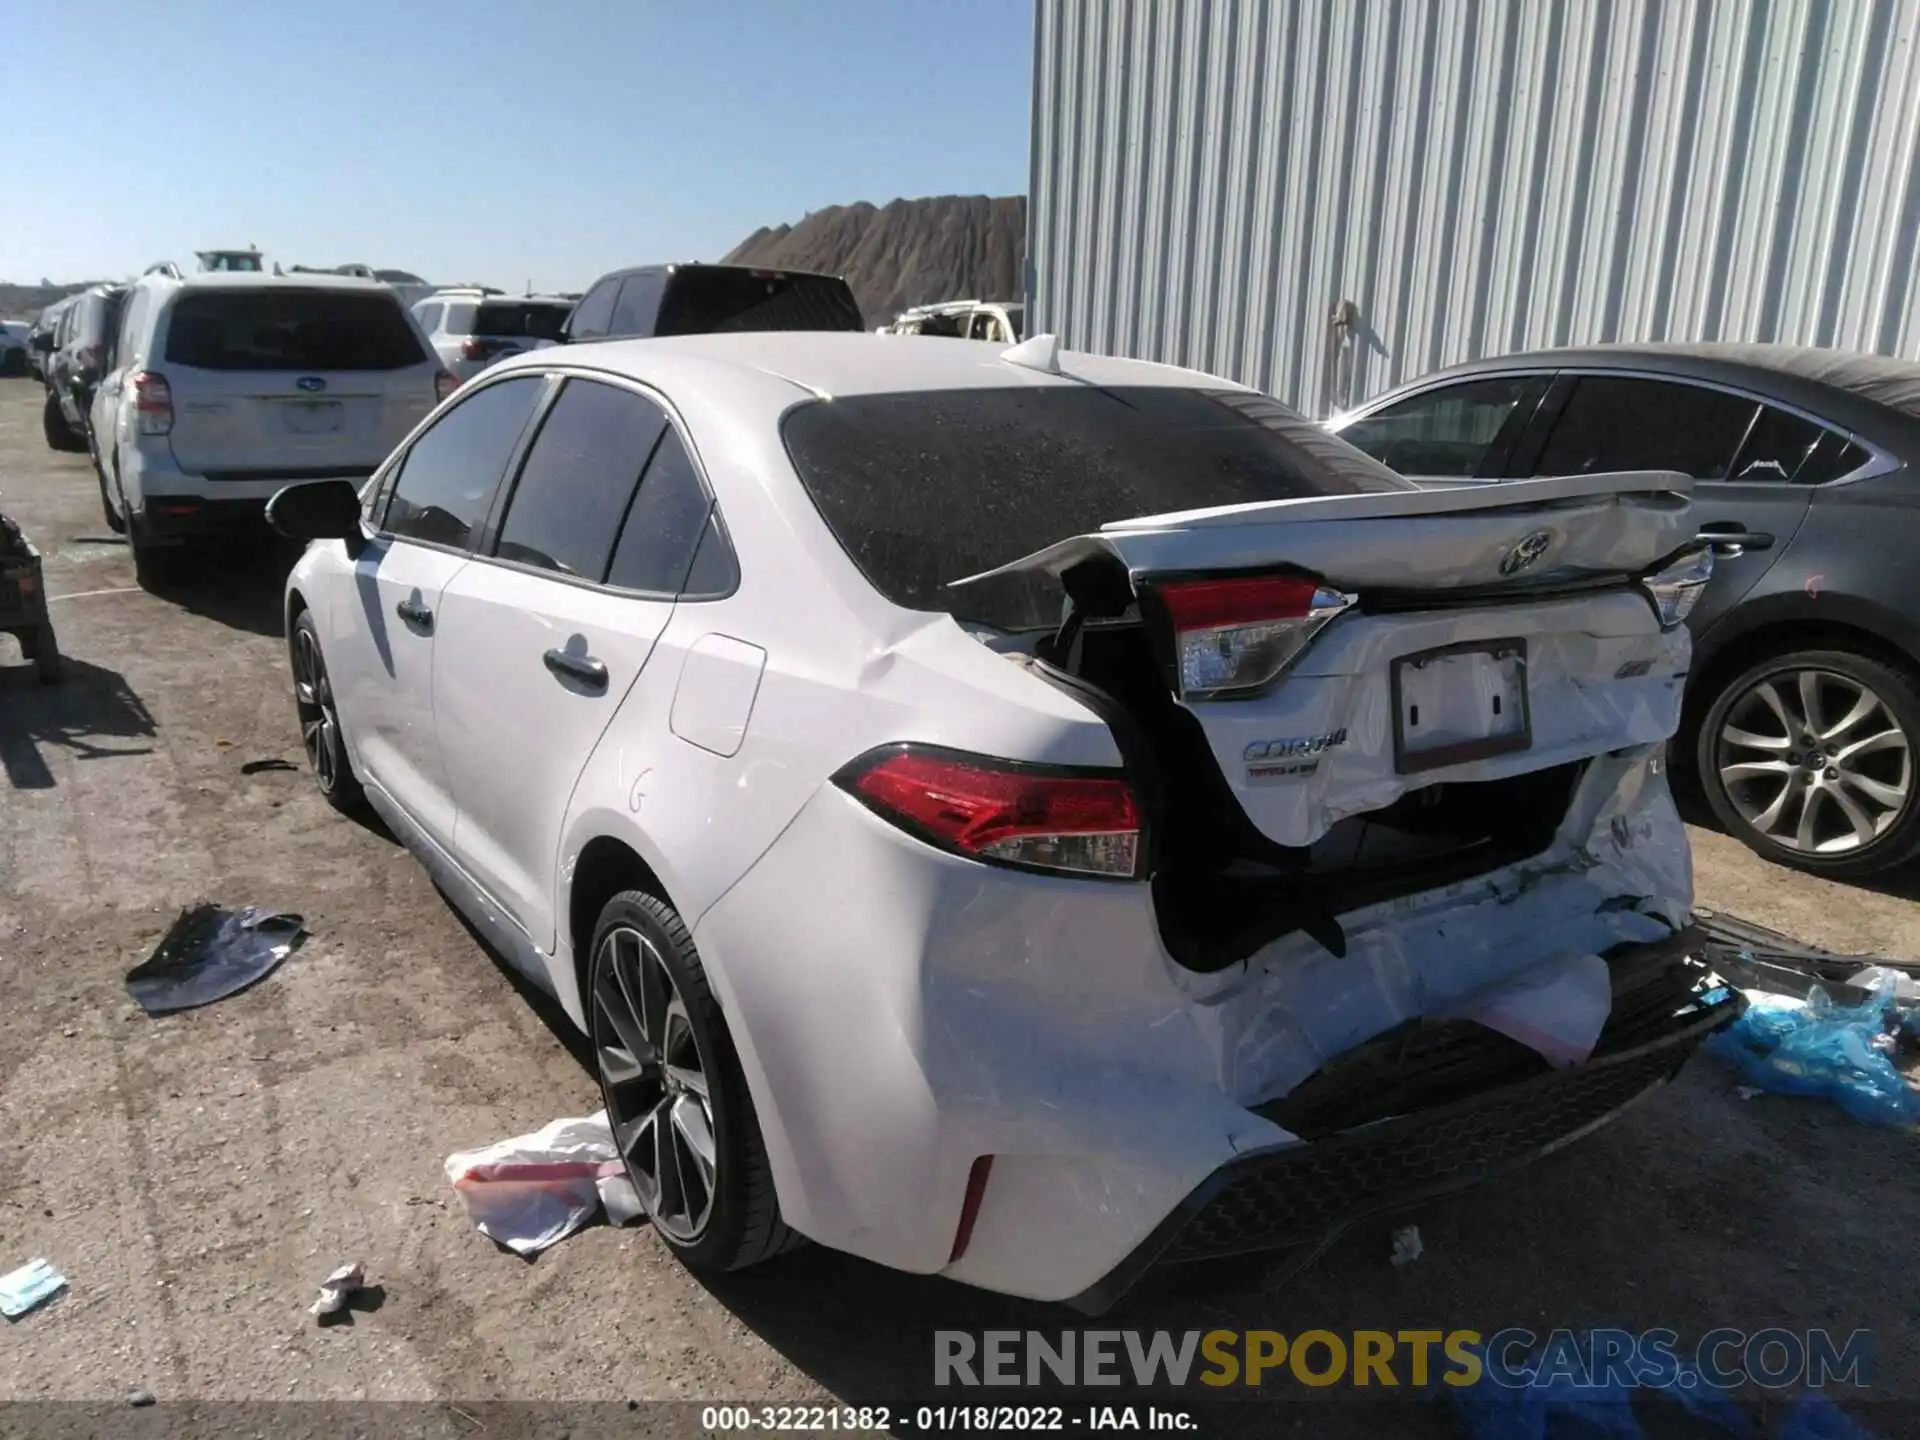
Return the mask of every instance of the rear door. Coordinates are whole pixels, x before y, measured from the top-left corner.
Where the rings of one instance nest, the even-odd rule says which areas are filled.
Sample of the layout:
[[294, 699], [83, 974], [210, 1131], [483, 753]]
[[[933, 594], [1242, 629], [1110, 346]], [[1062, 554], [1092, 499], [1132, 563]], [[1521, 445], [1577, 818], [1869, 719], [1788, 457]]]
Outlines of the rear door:
[[712, 507], [682, 439], [659, 402], [638, 388], [575, 377], [567, 380], [541, 423], [482, 555], [455, 577], [445, 592], [435, 678], [435, 711], [449, 779], [458, 808], [455, 849], [462, 867], [540, 949], [551, 954], [555, 938], [554, 867], [572, 788], [606, 727], [644, 668], [667, 621]]
[[1566, 376], [1572, 385], [1556, 415], [1541, 414], [1542, 427], [1515, 458], [1512, 474], [1538, 476], [1587, 474], [1624, 470], [1666, 469], [1690, 475], [1697, 482], [1692, 493], [1698, 532], [1718, 536], [1714, 577], [1688, 620], [1698, 634], [1743, 598], [1777, 560], [1806, 518], [1812, 490], [1794, 481], [1811, 459], [1823, 427], [1749, 396], [1710, 386], [1647, 376], [1585, 373]]
[[360, 289], [253, 285], [184, 288], [171, 305], [152, 367], [168, 378], [176, 414], [170, 444], [180, 468], [215, 481], [366, 476], [436, 404], [436, 364], [390, 290], [370, 286]]
[[542, 377], [518, 376], [473, 389], [415, 439], [373, 506], [375, 535], [354, 562], [354, 603], [334, 606], [326, 620], [325, 653], [349, 740], [363, 777], [382, 788], [433, 843], [451, 854], [455, 816], [435, 726], [433, 691], [435, 648], [444, 623], [442, 597], [450, 581], [462, 570], [511, 458], [547, 386]]

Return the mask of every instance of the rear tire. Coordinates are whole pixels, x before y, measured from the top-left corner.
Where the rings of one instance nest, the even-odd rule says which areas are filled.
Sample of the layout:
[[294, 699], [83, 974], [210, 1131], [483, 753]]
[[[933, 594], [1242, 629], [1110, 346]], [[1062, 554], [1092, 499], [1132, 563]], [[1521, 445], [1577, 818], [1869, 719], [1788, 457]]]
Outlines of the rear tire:
[[46, 442], [50, 448], [59, 452], [72, 453], [86, 449], [84, 438], [76, 435], [67, 422], [61, 408], [57, 394], [50, 387], [46, 392], [43, 404], [43, 431]]
[[178, 552], [171, 548], [156, 546], [146, 539], [143, 525], [136, 519], [129, 517], [127, 522], [129, 545], [132, 552], [136, 582], [139, 587], [153, 593], [161, 593], [172, 587], [177, 577], [178, 565]]
[[803, 1240], [782, 1221], [759, 1123], [731, 1038], [685, 923], [671, 905], [643, 891], [629, 889], [608, 900], [595, 927], [588, 993], [584, 997], [604, 1102], [630, 1179], [663, 1242], [691, 1269], [711, 1274], [742, 1269], [794, 1248]]
[[1732, 679], [1714, 698], [1694, 739], [1698, 782], [1713, 812], [1727, 832], [1767, 859], [1830, 878], [1853, 879], [1886, 870], [1920, 854], [1920, 776], [1915, 773], [1920, 747], [1920, 686], [1908, 671], [1848, 650], [1804, 650], [1760, 661]]

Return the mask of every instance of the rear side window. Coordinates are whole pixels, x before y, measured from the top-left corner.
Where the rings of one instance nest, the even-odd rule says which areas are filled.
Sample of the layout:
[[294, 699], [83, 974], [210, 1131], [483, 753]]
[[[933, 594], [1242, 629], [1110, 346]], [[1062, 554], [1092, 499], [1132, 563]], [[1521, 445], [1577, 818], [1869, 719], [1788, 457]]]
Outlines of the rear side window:
[[649, 337], [654, 335], [661, 299], [666, 287], [667, 275], [656, 271], [630, 275], [622, 282], [608, 329], [610, 335]]
[[1865, 462], [1868, 452], [1847, 437], [1800, 416], [1772, 407], [1764, 407], [1733, 467], [1732, 477], [1735, 481], [1820, 484], [1851, 472]]
[[421, 307], [416, 313], [417, 320], [421, 328], [430, 334], [436, 329], [444, 307], [439, 304], [429, 304]]
[[661, 407], [639, 394], [590, 381], [570, 380], [547, 413], [523, 465], [501, 528], [496, 553], [501, 558], [596, 582], [604, 580], [614, 543], [634, 496], [636, 483], [668, 424]]
[[607, 578], [610, 585], [675, 595], [684, 587], [712, 507], [679, 433], [668, 427], [648, 467], [620, 535]]
[[1410, 397], [1342, 428], [1341, 437], [1402, 475], [1457, 478], [1497, 474], [1499, 464], [1531, 417], [1547, 384], [1546, 376], [1509, 376], [1475, 380]]
[[480, 305], [472, 327], [472, 333], [490, 337], [526, 338], [542, 340], [559, 340], [563, 336], [568, 307], [541, 303], [489, 302]]
[[1670, 469], [1703, 480], [1723, 480], [1755, 417], [1756, 401], [1697, 385], [1621, 377], [1591, 376], [1580, 378], [1533, 469], [1540, 476]]
[[835, 277], [773, 274], [713, 267], [688, 266], [675, 271], [670, 277], [654, 334], [664, 335], [758, 331], [862, 331], [865, 325], [847, 283]]
[[187, 291], [176, 298], [168, 320], [165, 359], [170, 364], [217, 371], [386, 371], [420, 364], [425, 358], [418, 338], [392, 295], [286, 289]]
[[788, 413], [782, 433], [797, 474], [835, 537], [878, 592], [905, 608], [945, 612], [1009, 630], [1050, 627], [1059, 621], [1058, 588], [1045, 578], [1021, 576], [951, 592], [947, 582], [1002, 565], [1059, 541], [1118, 520], [1217, 506], [1417, 487], [1277, 402], [1253, 393], [1166, 387], [1114, 388], [1051, 385], [855, 396], [802, 404]]
[[414, 441], [403, 461], [387, 509], [383, 528], [396, 536], [465, 548], [483, 517], [544, 386], [544, 379], [528, 375], [485, 386], [454, 405]]
[[474, 321], [477, 307], [470, 303], [452, 303], [447, 306], [444, 324], [445, 333], [465, 335], [474, 333]]
[[608, 334], [614, 313], [615, 299], [620, 287], [619, 277], [612, 277], [598, 282], [577, 305], [568, 320], [565, 328], [569, 337], [575, 339], [587, 339], [600, 337]]

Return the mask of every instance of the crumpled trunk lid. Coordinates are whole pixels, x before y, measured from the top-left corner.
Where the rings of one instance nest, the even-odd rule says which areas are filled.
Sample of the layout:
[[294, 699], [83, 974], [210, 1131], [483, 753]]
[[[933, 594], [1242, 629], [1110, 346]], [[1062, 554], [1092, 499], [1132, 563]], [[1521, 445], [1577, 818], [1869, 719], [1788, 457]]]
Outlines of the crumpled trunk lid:
[[[1310, 847], [1342, 819], [1385, 808], [1413, 790], [1450, 781], [1493, 780], [1668, 738], [1676, 726], [1689, 649], [1685, 629], [1664, 630], [1639, 578], [1690, 547], [1694, 535], [1686, 476], [1659, 472], [1521, 481], [1481, 490], [1390, 492], [1316, 497], [1124, 521], [1058, 543], [990, 573], [1045, 570], [1074, 584], [1076, 567], [1120, 566], [1135, 597], [1178, 582], [1279, 571], [1303, 572], [1353, 603], [1317, 633], [1274, 684], [1246, 697], [1179, 699], [1203, 730], [1219, 770], [1249, 819], [1267, 839], [1283, 846]], [[1166, 666], [1169, 688], [1182, 690], [1177, 661]]]

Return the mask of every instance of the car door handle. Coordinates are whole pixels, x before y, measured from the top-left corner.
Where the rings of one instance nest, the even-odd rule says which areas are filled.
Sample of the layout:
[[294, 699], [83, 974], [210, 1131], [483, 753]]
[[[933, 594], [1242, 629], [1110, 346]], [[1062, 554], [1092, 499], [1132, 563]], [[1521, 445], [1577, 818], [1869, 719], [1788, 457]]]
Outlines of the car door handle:
[[431, 629], [433, 617], [432, 611], [428, 606], [409, 598], [396, 603], [396, 613], [403, 621], [423, 629]]
[[1733, 557], [1749, 551], [1766, 551], [1773, 547], [1776, 538], [1770, 533], [1750, 531], [1736, 522], [1716, 522], [1701, 526], [1696, 538], [1697, 542], [1711, 545], [1717, 554]]
[[592, 657], [555, 648], [546, 650], [543, 656], [544, 665], [557, 677], [569, 678], [595, 689], [604, 689], [608, 682], [608, 670], [604, 663]]

